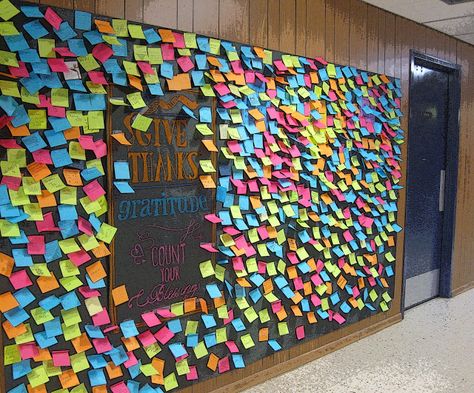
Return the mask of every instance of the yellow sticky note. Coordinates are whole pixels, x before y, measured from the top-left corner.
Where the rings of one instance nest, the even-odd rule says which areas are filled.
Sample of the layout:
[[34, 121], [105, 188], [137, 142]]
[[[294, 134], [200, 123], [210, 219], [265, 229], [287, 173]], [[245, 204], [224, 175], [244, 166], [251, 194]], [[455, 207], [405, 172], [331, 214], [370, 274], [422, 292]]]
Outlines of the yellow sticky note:
[[44, 384], [49, 381], [49, 378], [43, 365], [42, 365], [32, 369], [27, 375], [28, 380], [32, 388], [33, 387], [34, 388], [40, 385]]
[[28, 115], [30, 119], [29, 128], [32, 130], [42, 130], [47, 128], [47, 115], [46, 110], [42, 109], [29, 109], [28, 111]]
[[13, 81], [0, 80], [0, 89], [3, 95], [8, 96], [20, 98], [21, 97], [17, 82]]
[[199, 266], [202, 277], [205, 278], [211, 276], [215, 274], [214, 268], [211, 260], [206, 260], [208, 261], [201, 262]]
[[0, 22], [0, 35], [3, 36], [12, 36], [20, 34], [13, 22], [8, 21], [6, 22]]
[[16, 53], [0, 50], [0, 64], [14, 67], [18, 67], [19, 65], [16, 55]]
[[200, 159], [199, 164], [202, 170], [206, 173], [212, 173], [216, 172], [216, 171], [211, 160], [201, 160]]
[[133, 109], [137, 109], [145, 107], [146, 105], [144, 101], [140, 92], [137, 92], [133, 93], [127, 94], [127, 99], [131, 105]]
[[88, 54], [85, 56], [80, 56], [77, 58], [80, 64], [84, 69], [87, 72], [101, 67], [100, 66], [99, 64], [95, 59], [92, 54]]
[[141, 131], [146, 132], [151, 124], [153, 120], [152, 118], [149, 118], [140, 114], [137, 114], [132, 124], [132, 127]]
[[50, 58], [54, 58], [56, 57], [56, 53], [54, 49], [56, 45], [54, 39], [47, 39], [41, 38], [39, 39], [38, 40], [38, 45], [39, 53], [40, 57]]
[[7, 21], [16, 15], [20, 12], [19, 9], [8, 0], [3, 0], [1, 1], [0, 2], [0, 17], [5, 21]]
[[97, 239], [104, 241], [106, 243], [110, 243], [115, 235], [117, 228], [110, 225], [106, 223], [102, 223], [102, 224], [99, 231], [96, 235]]
[[51, 91], [51, 101], [52, 105], [62, 107], [69, 107], [69, 90], [65, 88], [52, 88]]
[[175, 373], [171, 373], [164, 378], [164, 386], [166, 391], [169, 391], [178, 387], [178, 384]]

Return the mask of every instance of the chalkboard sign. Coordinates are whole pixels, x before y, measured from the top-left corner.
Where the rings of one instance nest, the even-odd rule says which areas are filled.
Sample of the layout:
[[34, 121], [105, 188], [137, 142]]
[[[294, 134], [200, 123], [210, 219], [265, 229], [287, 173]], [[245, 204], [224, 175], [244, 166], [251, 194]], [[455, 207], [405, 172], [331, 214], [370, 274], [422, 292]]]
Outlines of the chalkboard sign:
[[147, 106], [140, 113], [153, 120], [147, 133], [131, 127], [137, 113], [129, 106], [114, 106], [111, 110], [111, 132], [121, 131], [131, 144], [127, 146], [110, 139], [111, 152], [108, 163], [111, 176], [117, 163], [128, 163], [130, 177], [129, 182], [135, 193], [122, 193], [110, 183], [110, 223], [118, 228], [114, 243], [110, 263], [112, 286], [126, 285], [129, 301], [113, 310], [112, 315], [119, 322], [126, 318], [139, 319], [141, 313], [202, 295], [204, 290], [198, 264], [209, 258], [209, 252], [200, 247], [202, 243], [215, 243], [215, 227], [203, 217], [214, 211], [214, 189], [205, 189], [199, 178], [199, 164], [201, 160], [216, 160], [215, 153], [209, 152], [201, 142], [195, 127], [198, 120], [189, 116], [190, 111], [199, 115], [200, 108], [208, 108], [213, 117], [215, 112], [214, 99], [201, 95], [197, 89], [176, 93], [169, 93], [161, 97], [143, 95]]

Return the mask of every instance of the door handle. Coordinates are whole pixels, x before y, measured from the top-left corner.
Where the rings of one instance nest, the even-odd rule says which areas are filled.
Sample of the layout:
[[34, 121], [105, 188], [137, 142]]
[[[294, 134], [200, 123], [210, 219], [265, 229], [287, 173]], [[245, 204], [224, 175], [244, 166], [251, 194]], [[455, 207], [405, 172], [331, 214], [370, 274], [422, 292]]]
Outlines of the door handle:
[[444, 210], [445, 182], [445, 170], [441, 170], [440, 173], [439, 193], [439, 212], [443, 212]]

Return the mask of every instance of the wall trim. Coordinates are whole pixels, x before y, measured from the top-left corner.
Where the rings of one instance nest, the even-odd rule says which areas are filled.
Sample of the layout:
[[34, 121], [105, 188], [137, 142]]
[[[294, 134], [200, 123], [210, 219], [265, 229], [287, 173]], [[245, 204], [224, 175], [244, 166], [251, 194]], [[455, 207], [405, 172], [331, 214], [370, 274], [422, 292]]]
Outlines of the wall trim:
[[457, 296], [469, 290], [474, 288], [474, 281], [472, 281], [452, 290], [452, 297]]
[[212, 393], [232, 393], [239, 392], [259, 384], [267, 380], [288, 372], [310, 362], [326, 355], [364, 338], [374, 334], [390, 326], [402, 321], [402, 315], [399, 311], [399, 313], [373, 324], [359, 331], [347, 335], [326, 344], [318, 348], [314, 349], [270, 367], [259, 371], [240, 380], [228, 384], [212, 391]]

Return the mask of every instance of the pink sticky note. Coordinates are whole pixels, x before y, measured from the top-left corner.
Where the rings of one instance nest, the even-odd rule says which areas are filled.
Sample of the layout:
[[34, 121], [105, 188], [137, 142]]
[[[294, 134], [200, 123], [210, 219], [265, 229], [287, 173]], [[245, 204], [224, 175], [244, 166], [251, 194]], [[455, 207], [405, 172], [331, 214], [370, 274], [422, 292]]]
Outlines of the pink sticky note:
[[84, 186], [83, 185], [83, 189], [86, 194], [90, 199], [92, 201], [94, 201], [106, 193], [105, 191], [96, 179], [95, 180], [91, 182]]
[[[9, 70], [12, 75], [16, 77], [27, 77], [29, 76], [29, 72], [24, 62], [18, 61], [19, 66], [17, 67], [15, 67], [9, 66]], [[6, 124], [5, 122], [4, 126]]]
[[185, 45], [184, 35], [181, 33], [176, 32], [172, 32], [173, 35], [175, 40], [173, 44], [174, 47], [177, 48], [183, 48], [187, 47]]
[[94, 142], [94, 148], [93, 150], [96, 157], [97, 158], [101, 158], [106, 156], [107, 154], [107, 144], [102, 140], [98, 140]]
[[20, 344], [19, 348], [21, 357], [23, 360], [27, 359], [31, 359], [39, 355], [39, 351], [37, 347], [34, 343], [23, 343], [25, 344]]
[[62, 22], [62, 18], [52, 9], [48, 7], [45, 12], [44, 17], [51, 25], [54, 29], [59, 30]]
[[96, 84], [104, 85], [108, 85], [108, 83], [105, 77], [103, 72], [99, 71], [89, 71], [88, 74], [89, 77], [92, 82]]
[[227, 356], [218, 361], [218, 372], [221, 374], [229, 370], [230, 370], [230, 368], [229, 357]]
[[79, 215], [78, 222], [78, 229], [82, 232], [88, 235], [88, 236], [92, 236], [93, 234], [92, 227], [91, 223], [87, 220], [80, 216]]
[[13, 190], [18, 191], [19, 188], [21, 184], [21, 177], [3, 176], [1, 180], [0, 184], [3, 184], [7, 186], [7, 188]]
[[123, 365], [127, 368], [131, 367], [137, 364], [138, 362], [138, 361], [135, 355], [132, 351], [128, 351], [130, 352], [127, 352], [128, 360], [123, 363]]
[[112, 346], [109, 341], [108, 338], [95, 338], [97, 339], [92, 339], [92, 342], [98, 354], [104, 353], [111, 350], [112, 348]]
[[234, 73], [239, 74], [244, 74], [244, 70], [243, 68], [240, 60], [236, 60], [231, 62], [232, 70], [233, 68]]
[[223, 221], [216, 215], [214, 214], [207, 214], [206, 216], [205, 214], [205, 219], [211, 222], [212, 223], [219, 223]]
[[98, 43], [92, 50], [92, 55], [98, 60], [103, 63], [109, 59], [113, 54], [113, 51], [110, 47], [103, 43]]
[[101, 295], [99, 291], [95, 289], [92, 289], [87, 286], [83, 286], [77, 289], [79, 290], [79, 291], [84, 298], [98, 297]]
[[50, 106], [47, 108], [48, 116], [59, 117], [65, 118], [66, 116], [66, 108], [62, 107]]
[[151, 327], [159, 325], [161, 322], [157, 316], [154, 312], [148, 312], [141, 315], [142, 318], [147, 325], [147, 326]]
[[240, 352], [239, 348], [237, 346], [234, 341], [226, 341], [226, 343], [225, 343], [231, 353], [236, 353]]
[[53, 351], [52, 353], [53, 365], [57, 367], [64, 366], [70, 366], [70, 361], [69, 352], [65, 350], [66, 351]]
[[130, 391], [125, 383], [126, 382], [121, 381], [121, 382], [115, 384], [111, 386], [110, 387], [113, 393], [130, 393]]
[[137, 336], [138, 339], [144, 347], [146, 347], [153, 344], [157, 341], [155, 337], [149, 330], [146, 331], [142, 333]]
[[28, 236], [28, 238], [27, 251], [29, 255], [44, 255], [45, 253], [45, 245], [44, 236], [40, 235], [30, 235], [32, 236]]
[[54, 51], [60, 55], [64, 57], [77, 57], [77, 55], [70, 51], [69, 48], [65, 47], [56, 47], [58, 48], [54, 48]]
[[12, 285], [15, 289], [19, 289], [32, 285], [32, 282], [29, 277], [27, 271], [23, 269], [12, 273], [9, 278], [10, 281]]
[[36, 223], [37, 230], [39, 233], [46, 232], [59, 232], [59, 229], [55, 224], [52, 212], [48, 212], [43, 215], [43, 221], [38, 221], [34, 222]]
[[302, 325], [296, 327], [296, 336], [299, 341], [305, 337], [305, 333], [304, 326]]
[[93, 137], [89, 135], [81, 135], [79, 138], [79, 142], [82, 148], [86, 150], [94, 150], [95, 147]]
[[137, 64], [141, 71], [144, 73], [153, 75], [155, 72], [152, 67], [148, 62], [140, 61], [138, 61]]
[[103, 308], [103, 310], [97, 314], [93, 315], [92, 317], [93, 323], [95, 326], [99, 326], [107, 324], [111, 323], [110, 322], [110, 318], [109, 316], [106, 308]]
[[166, 344], [173, 336], [174, 338], [174, 333], [165, 326], [162, 328], [157, 332], [154, 335], [158, 341], [162, 344]]
[[47, 61], [51, 71], [56, 72], [67, 72], [70, 70], [69, 69], [62, 58], [49, 58]]
[[90, 256], [85, 250], [81, 249], [81, 250], [68, 254], [67, 254], [69, 259], [78, 267], [92, 259], [91, 258]]
[[197, 380], [198, 379], [198, 375], [197, 368], [196, 366], [189, 366], [189, 371], [187, 375], [186, 373], [186, 379], [189, 381], [193, 380]]
[[175, 48], [174, 50], [173, 44], [166, 43], [161, 45], [162, 54], [163, 60], [167, 61], [174, 60], [175, 58], [175, 52], [174, 54]]
[[219, 250], [215, 248], [213, 244], [211, 243], [202, 243], [201, 242], [200, 247], [209, 252], [214, 253], [218, 252]]
[[179, 65], [183, 72], [187, 72], [194, 68], [194, 64], [190, 58], [191, 57], [184, 56], [177, 59], [178, 66]]
[[156, 313], [164, 318], [172, 318], [176, 316], [176, 315], [171, 312], [169, 308], [161, 308], [156, 310]]

